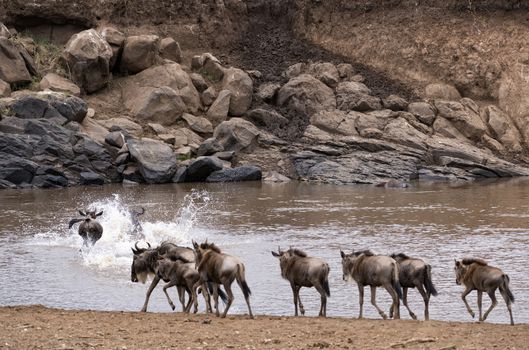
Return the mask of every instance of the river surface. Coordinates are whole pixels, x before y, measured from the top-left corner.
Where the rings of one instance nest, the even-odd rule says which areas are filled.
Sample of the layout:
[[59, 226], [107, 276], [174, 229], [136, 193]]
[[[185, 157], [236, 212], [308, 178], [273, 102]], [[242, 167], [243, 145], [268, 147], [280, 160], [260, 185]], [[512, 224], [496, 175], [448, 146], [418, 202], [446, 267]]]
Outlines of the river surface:
[[[488, 260], [490, 265], [501, 267], [510, 276], [512, 289], [516, 299], [513, 309], [515, 322], [529, 323], [529, 179], [515, 179], [506, 181], [453, 184], [416, 184], [406, 189], [379, 188], [367, 185], [351, 186], [313, 185], [295, 182], [286, 184], [247, 183], [224, 185], [189, 184], [125, 187], [121, 185], [53, 190], [1, 190], [0, 198], [0, 305], [42, 304], [51, 307], [100, 310], [136, 311], [141, 308], [148, 285], [130, 282], [131, 248], [135, 241], [130, 235], [132, 226], [128, 210], [145, 206], [146, 212], [141, 218], [147, 241], [154, 245], [166, 240], [190, 247], [191, 240], [215, 242], [226, 252], [239, 256], [245, 262], [247, 282], [252, 290], [251, 303], [255, 314], [293, 315], [292, 293], [288, 282], [280, 278], [279, 262], [269, 251], [293, 246], [326, 260], [331, 267], [330, 280], [331, 297], [328, 303], [328, 316], [353, 317], [358, 316], [358, 293], [356, 285], [342, 281], [340, 252], [370, 248], [381, 255], [399, 251], [427, 260], [432, 266], [433, 280], [440, 294], [431, 300], [430, 317], [437, 320], [472, 321], [460, 297], [463, 287], [456, 285], [453, 269], [455, 258], [476, 256]], [[69, 231], [67, 222], [76, 216], [76, 209], [89, 207], [103, 210], [101, 221], [104, 228], [103, 238], [90, 250], [80, 250], [82, 243], [75, 226]], [[315, 290], [303, 288], [301, 296], [309, 317], [318, 314], [319, 296]], [[171, 312], [160, 286], [153, 293], [149, 307], [152, 312]], [[489, 317], [489, 322], [508, 323], [508, 315], [505, 304], [497, 292], [499, 304]], [[229, 313], [246, 313], [246, 306], [239, 288], [234, 283], [235, 301]], [[416, 290], [411, 290], [408, 297], [411, 308], [423, 319], [422, 300]], [[380, 318], [370, 303], [369, 291], [366, 287], [364, 317]], [[383, 310], [388, 310], [390, 303], [387, 293], [380, 288], [376, 298]], [[476, 310], [476, 296], [475, 291], [468, 296], [469, 303]], [[410, 318], [405, 309], [401, 308], [402, 318]], [[484, 294], [484, 309], [491, 303]], [[169, 292], [177, 303], [176, 289]], [[203, 300], [200, 296], [200, 311], [204, 310]]]

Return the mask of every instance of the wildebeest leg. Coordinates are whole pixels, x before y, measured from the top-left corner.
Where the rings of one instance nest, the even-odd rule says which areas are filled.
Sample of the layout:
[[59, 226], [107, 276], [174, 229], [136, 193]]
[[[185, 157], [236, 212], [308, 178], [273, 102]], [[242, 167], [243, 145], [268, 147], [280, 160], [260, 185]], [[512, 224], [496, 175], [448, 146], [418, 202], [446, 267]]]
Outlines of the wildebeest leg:
[[222, 318], [225, 318], [229, 309], [233, 302], [234, 298], [233, 293], [231, 289], [231, 281], [227, 280], [226, 279], [223, 283], [223, 285], [227, 295], [227, 303], [225, 307], [224, 311], [222, 315]]
[[172, 309], [173, 310], [175, 310], [175, 306], [170, 297], [167, 291], [167, 289], [171, 287], [176, 286], [176, 283], [172, 281], [170, 281], [170, 282], [165, 285], [164, 284], [163, 291], [167, 298], [168, 302]]
[[469, 312], [473, 319], [475, 316], [475, 314], [470, 307], [466, 299], [466, 296], [474, 289], [466, 287], [465, 291], [463, 292], [461, 297], [464, 302], [468, 312]]
[[[393, 314], [390, 316], [394, 319], [400, 319], [400, 309], [399, 311], [400, 305], [399, 306], [400, 301], [398, 295], [394, 288], [392, 284], [386, 284], [388, 285], [384, 285], [384, 287], [390, 295], [392, 299], [392, 304], [391, 309], [393, 310]], [[386, 319], [385, 315], [381, 313], [381, 316], [385, 319]]]
[[180, 302], [182, 307], [182, 311], [185, 311], [185, 291], [183, 287], [179, 286], [175, 287], [177, 288], [179, 300]]
[[[198, 298], [197, 291], [201, 284], [201, 282], [199, 281], [195, 283], [194, 283], [191, 288], [191, 295], [193, 300], [194, 308], [194, 313], [197, 313], [198, 309]], [[204, 298], [206, 302], [206, 308], [207, 310], [207, 305], [209, 301], [209, 295], [204, 294]]]
[[[416, 315], [413, 313], [408, 304], [407, 299], [408, 287], [403, 287], [403, 303], [404, 305], [407, 309], [411, 318], [415, 320], [417, 319]], [[392, 312], [390, 316], [391, 318], [392, 316]]]
[[185, 288], [185, 292], [187, 292], [189, 298], [187, 304], [184, 309], [183, 311], [187, 313], [189, 313], [189, 311], [191, 307], [193, 301], [191, 289], [187, 286]]
[[320, 294], [321, 296], [321, 303], [319, 315], [321, 318], [321, 316], [326, 317], [326, 305], [327, 297], [324, 288], [319, 284], [315, 284], [314, 286]]
[[384, 313], [382, 309], [380, 309], [376, 303], [376, 288], [375, 286], [371, 286], [370, 288], [371, 294], [371, 301], [372, 305], [376, 308], [381, 317], [383, 317], [383, 319], [387, 319], [387, 315]]
[[200, 281], [196, 283], [199, 284], [202, 293], [205, 300], [206, 306], [206, 313], [212, 313], [211, 301], [211, 297], [209, 293], [209, 291], [207, 287], [207, 283], [205, 283]]
[[357, 318], [362, 319], [363, 317], [363, 311], [364, 293], [364, 286], [358, 284], [359, 294], [359, 317]]
[[[253, 314], [251, 308], [250, 302], [249, 295], [244, 295], [248, 309], [250, 318], [254, 319]], [[243, 293], [244, 294], [244, 289], [243, 285], [241, 281], [242, 280], [237, 279], [237, 282], [240, 288]]]
[[482, 296], [483, 292], [479, 290], [477, 290], [477, 300], [479, 315], [479, 321], [485, 321], [482, 318]]
[[512, 312], [511, 301], [507, 292], [504, 288], [500, 287], [500, 292], [507, 306], [509, 312], [511, 325], [514, 325], [514, 322]]
[[295, 310], [295, 316], [298, 316], [298, 296], [300, 287], [299, 287], [293, 283], [291, 283], [291, 286], [293, 294], [293, 299]]
[[155, 276], [152, 281], [147, 292], [145, 301], [143, 306], [141, 310], [141, 312], [146, 312], [147, 310], [148, 302], [151, 294], [154, 289], [157, 285], [159, 283], [160, 279], [158, 276]]
[[492, 302], [492, 303], [489, 308], [485, 313], [483, 317], [482, 321], [485, 321], [489, 314], [492, 310], [497, 304], [497, 300], [495, 296], [495, 294], [496, 288], [489, 290], [487, 293], [489, 296]]
[[429, 320], [429, 306], [430, 294], [425, 291], [427, 290], [424, 289], [422, 284], [417, 284], [416, 287], [418, 291], [421, 295], [423, 299], [425, 306], [424, 314], [425, 320]]
[[303, 317], [305, 314], [305, 310], [303, 305], [299, 294], [301, 287], [300, 285], [298, 288], [297, 295], [299, 307], [300, 312]]
[[218, 291], [219, 285], [216, 283], [211, 282], [212, 287], [213, 291], [213, 296], [215, 311], [216, 316], [219, 317], [220, 315], [218, 301], [219, 296]]

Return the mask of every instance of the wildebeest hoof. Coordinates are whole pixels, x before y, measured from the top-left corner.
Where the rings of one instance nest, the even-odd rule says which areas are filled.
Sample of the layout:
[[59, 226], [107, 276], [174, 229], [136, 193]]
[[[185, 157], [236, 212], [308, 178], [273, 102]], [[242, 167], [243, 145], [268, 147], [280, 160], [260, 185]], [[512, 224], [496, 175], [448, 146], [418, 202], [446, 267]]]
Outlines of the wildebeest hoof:
[[388, 318], [386, 314], [382, 313], [380, 314], [383, 319], [386, 320]]
[[410, 316], [411, 316], [413, 320], [417, 320], [417, 316], [415, 314], [411, 313]]
[[475, 318], [475, 313], [471, 312], [470, 314], [472, 318]]

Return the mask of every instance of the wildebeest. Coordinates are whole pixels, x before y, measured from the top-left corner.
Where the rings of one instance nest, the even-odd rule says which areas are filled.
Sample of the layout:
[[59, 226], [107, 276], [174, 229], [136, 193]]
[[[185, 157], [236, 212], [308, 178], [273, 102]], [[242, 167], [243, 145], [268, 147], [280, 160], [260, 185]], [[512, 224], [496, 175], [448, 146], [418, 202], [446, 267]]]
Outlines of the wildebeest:
[[236, 280], [243, 293], [248, 309], [250, 317], [253, 318], [252, 312], [249, 299], [251, 292], [245, 279], [245, 267], [242, 261], [237, 257], [222, 253], [220, 249], [214, 244], [205, 242], [199, 245], [197, 242], [193, 241], [193, 245], [195, 254], [195, 262], [203, 283], [211, 283], [213, 294], [216, 315], [219, 316], [218, 300], [219, 292], [219, 284], [223, 285], [227, 294], [227, 302], [222, 317], [226, 317], [228, 311], [233, 302], [234, 298], [231, 288], [233, 281]]
[[328, 276], [330, 269], [328, 264], [320, 258], [308, 257], [306, 253], [298, 249], [291, 248], [286, 251], [282, 251], [278, 246], [278, 252], [271, 251], [272, 255], [279, 259], [282, 277], [289, 281], [293, 292], [295, 311], [295, 316], [298, 316], [298, 303], [302, 315], [304, 315], [305, 311], [299, 295], [300, 287], [315, 287], [321, 296], [321, 303], [319, 316], [326, 317], [326, 310], [327, 296], [330, 297], [330, 293], [328, 280]]
[[[465, 298], [471, 291], [476, 290], [477, 294], [479, 313], [479, 321], [485, 321], [488, 315], [497, 304], [497, 300], [495, 294], [496, 290], [499, 288], [501, 294], [506, 303], [509, 313], [511, 326], [514, 324], [511, 305], [514, 301], [514, 297], [509, 287], [509, 277], [501, 269], [494, 267], [488, 265], [486, 261], [478, 258], [465, 258], [460, 261], [456, 260], [454, 269], [456, 277], [456, 283], [459, 285], [464, 285], [465, 289], [461, 296], [470, 315], [474, 318], [475, 315]], [[491, 305], [482, 317], [482, 295], [483, 291], [487, 293], [492, 301]]]
[[400, 319], [399, 304], [399, 298], [402, 298], [402, 292], [399, 280], [399, 272], [398, 263], [392, 258], [388, 256], [376, 255], [367, 250], [346, 254], [342, 251], [340, 251], [342, 259], [343, 279], [346, 280], [354, 279], [358, 285], [359, 293], [359, 302], [360, 306], [359, 313], [359, 318], [363, 317], [364, 286], [371, 286], [371, 303], [383, 318], [387, 319], [386, 314], [376, 305], [376, 287], [384, 287], [388, 292], [392, 299], [392, 305], [390, 311], [390, 316], [396, 319]]
[[407, 302], [407, 296], [408, 288], [417, 288], [423, 299], [425, 305], [424, 314], [425, 320], [429, 320], [429, 301], [431, 295], [437, 296], [437, 292], [431, 278], [431, 266], [420, 259], [416, 258], [411, 258], [405, 254], [400, 253], [390, 255], [399, 265], [399, 282], [403, 290], [403, 303], [410, 315], [414, 320], [417, 319], [416, 315], [410, 309]]
[[[152, 248], [148, 242], [148, 248], [139, 248], [136, 242], [134, 249], [132, 247], [133, 255], [133, 260], [131, 268], [131, 281], [145, 283], [149, 275], [153, 275], [153, 279], [148, 289], [145, 301], [141, 311], [146, 313], [150, 295], [161, 279], [157, 272], [160, 257], [165, 257], [172, 260], [177, 260], [180, 258], [193, 262], [195, 257], [192, 249], [184, 247], [180, 247], [174, 244], [166, 242], [163, 242], [158, 248]], [[183, 308], [185, 310], [184, 294], [182, 288], [178, 288], [179, 298]]]
[[141, 211], [134, 210], [130, 210], [130, 214], [133, 227], [132, 229], [132, 233], [131, 234], [135, 237], [139, 239], [144, 239], [143, 228], [140, 221], [139, 220], [139, 216], [143, 215], [145, 212], [145, 208], [141, 207]]
[[69, 230], [75, 223], [82, 222], [79, 226], [78, 230], [78, 234], [83, 238], [83, 246], [89, 246], [94, 245], [102, 236], [103, 232], [103, 228], [101, 224], [97, 221], [97, 217], [101, 216], [103, 213], [103, 211], [96, 213], [96, 210], [90, 211], [86, 211], [78, 210], [79, 214], [84, 217], [70, 220], [69, 225]]

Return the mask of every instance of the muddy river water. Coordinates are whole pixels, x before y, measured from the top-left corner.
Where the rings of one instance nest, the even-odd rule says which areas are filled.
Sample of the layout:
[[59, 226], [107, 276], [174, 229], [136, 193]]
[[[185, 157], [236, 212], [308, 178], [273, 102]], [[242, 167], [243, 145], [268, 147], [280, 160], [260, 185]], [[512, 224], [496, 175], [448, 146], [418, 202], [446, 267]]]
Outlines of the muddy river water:
[[[401, 252], [426, 259], [432, 266], [433, 280], [440, 294], [431, 301], [430, 318], [441, 320], [472, 321], [460, 298], [462, 287], [455, 284], [453, 269], [454, 258], [473, 256], [484, 258], [492, 265], [500, 267], [510, 276], [512, 289], [516, 299], [513, 309], [515, 321], [529, 323], [529, 179], [515, 179], [506, 181], [452, 184], [417, 184], [405, 189], [380, 188], [364, 185], [354, 186], [311, 185], [303, 183], [274, 184], [248, 183], [224, 185], [191, 184], [125, 187], [121, 185], [55, 190], [1, 190], [0, 198], [0, 305], [40, 304], [62, 308], [135, 311], [141, 309], [147, 285], [130, 282], [133, 239], [130, 235], [132, 225], [128, 210], [143, 207], [147, 210], [141, 219], [147, 241], [154, 245], [166, 240], [189, 246], [192, 240], [215, 242], [224, 250], [240, 257], [245, 262], [247, 279], [252, 292], [251, 301], [255, 314], [293, 315], [292, 294], [288, 282], [281, 279], [278, 261], [269, 252], [279, 247], [295, 246], [328, 261], [331, 268], [330, 277], [331, 298], [328, 303], [328, 316], [356, 317], [358, 313], [357, 286], [343, 281], [339, 250], [369, 249], [382, 254]], [[80, 250], [83, 241], [77, 234], [77, 226], [68, 231], [68, 221], [76, 216], [76, 208], [102, 208], [103, 238], [90, 250]], [[308, 316], [318, 315], [319, 296], [314, 289], [303, 289], [301, 294]], [[154, 291], [148, 311], [171, 312], [160, 287]], [[499, 304], [489, 317], [490, 322], [508, 323], [508, 312], [498, 292]], [[419, 294], [413, 289], [409, 294], [410, 305], [419, 317], [423, 317], [423, 305]], [[246, 313], [246, 306], [240, 290], [234, 284], [235, 301], [230, 312]], [[390, 303], [386, 291], [380, 290], [376, 300], [387, 311]], [[369, 302], [367, 289], [364, 316], [376, 319], [378, 315]], [[468, 298], [472, 307], [476, 308], [476, 296], [474, 291]], [[402, 318], [409, 318], [405, 309], [401, 308]], [[488, 297], [484, 296], [484, 308], [490, 304]], [[170, 291], [176, 302], [176, 289]], [[200, 312], [205, 308], [200, 298]]]

